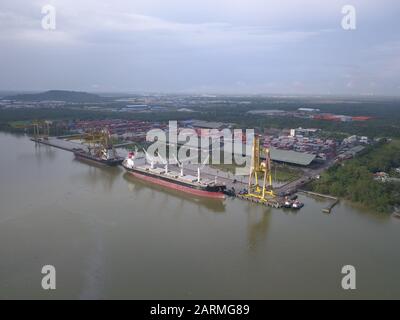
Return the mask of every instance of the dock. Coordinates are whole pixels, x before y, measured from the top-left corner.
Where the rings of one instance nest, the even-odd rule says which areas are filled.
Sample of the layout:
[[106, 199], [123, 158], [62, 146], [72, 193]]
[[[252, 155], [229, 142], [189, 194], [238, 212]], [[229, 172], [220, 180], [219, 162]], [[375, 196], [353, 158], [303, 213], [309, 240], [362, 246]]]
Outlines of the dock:
[[333, 208], [339, 201], [339, 199], [335, 199], [337, 200], [335, 201], [325, 208], [322, 209], [322, 211], [326, 213], [330, 213]]
[[236, 194], [235, 196], [240, 199], [251, 202], [260, 204], [266, 206], [276, 208], [282, 208], [283, 206], [283, 201], [279, 198], [274, 198], [263, 200], [252, 197], [249, 197], [245, 195], [240, 194]]
[[129, 146], [134, 145], [137, 143], [135, 142], [126, 142], [124, 143], [114, 144], [115, 149], [116, 148], [120, 148]]
[[328, 206], [322, 209], [322, 212], [327, 213], [331, 213], [331, 211], [336, 204], [339, 203], [339, 198], [332, 196], [315, 192], [313, 192], [305, 190], [299, 190], [297, 191], [305, 194], [319, 197], [331, 200], [334, 200]]
[[[284, 201], [281, 197], [270, 198], [263, 201], [259, 199], [252, 197], [248, 197], [244, 194], [241, 194], [240, 191], [248, 188], [248, 184], [247, 177], [234, 175], [233, 173], [227, 172], [210, 167], [203, 167], [201, 174], [202, 178], [205, 178], [212, 181], [217, 177], [217, 180], [225, 184], [228, 192], [231, 192], [230, 196], [238, 198], [247, 201], [260, 204], [266, 206], [275, 208], [279, 208], [283, 207]], [[187, 164], [184, 169], [184, 171], [192, 175], [197, 176], [197, 165]], [[170, 168], [176, 171], [181, 169], [177, 166], [170, 163]]]
[[[217, 177], [218, 182], [223, 182], [226, 186], [228, 191], [232, 191], [231, 196], [247, 201], [260, 204], [268, 207], [279, 208], [283, 207], [284, 203], [284, 199], [281, 197], [273, 197], [262, 200], [239, 193], [243, 190], [248, 188], [248, 183], [246, 177], [242, 176], [237, 176], [231, 173], [209, 167], [202, 168], [202, 177], [213, 181]], [[53, 147], [66, 151], [73, 152], [78, 149], [88, 150], [87, 146], [79, 142], [68, 140], [68, 138], [75, 137], [74, 135], [66, 135], [66, 136], [42, 138], [34, 139], [36, 138], [30, 138], [33, 142]], [[193, 165], [187, 164], [184, 170], [193, 175], [197, 175], [197, 165]], [[171, 169], [173, 168], [177, 171], [181, 170], [177, 165], [171, 164]], [[119, 147], [128, 145], [133, 143], [127, 143], [116, 146]]]
[[87, 147], [83, 144], [76, 142], [65, 140], [61, 138], [55, 137], [49, 137], [48, 139], [44, 139], [40, 138], [39, 139], [31, 138], [31, 141], [41, 144], [46, 145], [64, 150], [65, 151], [73, 152], [75, 148], [76, 149], [82, 149], [87, 151]]

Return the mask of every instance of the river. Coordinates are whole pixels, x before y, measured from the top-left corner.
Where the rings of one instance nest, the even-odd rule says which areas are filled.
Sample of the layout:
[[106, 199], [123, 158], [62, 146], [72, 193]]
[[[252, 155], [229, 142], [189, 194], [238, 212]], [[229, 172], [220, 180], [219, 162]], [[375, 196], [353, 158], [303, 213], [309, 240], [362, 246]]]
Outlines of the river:
[[[0, 133], [0, 299], [21, 298], [46, 299], [72, 298], [107, 299], [123, 298], [142, 299], [204, 299], [337, 298], [400, 298], [400, 231], [400, 220], [387, 215], [367, 211], [342, 201], [328, 214], [321, 212], [328, 202], [300, 195], [305, 207], [299, 211], [267, 208], [230, 197], [224, 201], [196, 200], [188, 196], [139, 181], [125, 173], [122, 167], [108, 168], [98, 167], [75, 160], [72, 153], [42, 145], [37, 146], [26, 137]], [[356, 290], [343, 290], [341, 286], [341, 270], [344, 265], [353, 265], [356, 270]], [[56, 268], [56, 290], [43, 290], [41, 268], [49, 264]]]

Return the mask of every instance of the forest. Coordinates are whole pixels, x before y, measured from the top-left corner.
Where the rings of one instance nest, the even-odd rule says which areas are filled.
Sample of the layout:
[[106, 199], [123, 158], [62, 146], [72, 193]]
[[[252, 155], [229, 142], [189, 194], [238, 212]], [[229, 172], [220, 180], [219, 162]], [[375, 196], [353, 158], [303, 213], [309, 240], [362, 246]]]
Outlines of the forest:
[[383, 140], [378, 144], [369, 148], [362, 154], [353, 159], [334, 166], [329, 169], [322, 175], [320, 179], [314, 182], [311, 187], [314, 191], [344, 198], [363, 205], [380, 212], [392, 212], [393, 208], [400, 205], [400, 182], [382, 182], [373, 180], [373, 174], [380, 171], [389, 172], [394, 168], [400, 167], [400, 140], [389, 141]]
[[[141, 112], [115, 112], [99, 110], [90, 110], [77, 106], [73, 108], [42, 108], [0, 109], [0, 130], [12, 131], [16, 130], [10, 126], [10, 122], [37, 119], [60, 120], [95, 119], [118, 118], [160, 122], [171, 120], [184, 120], [193, 119], [234, 123], [239, 128], [256, 128], [262, 131], [268, 128], [295, 128], [300, 126], [306, 128], [321, 128], [327, 137], [343, 139], [347, 135], [362, 135], [370, 137], [393, 137], [400, 138], [400, 104], [398, 100], [363, 101], [356, 103], [341, 102], [319, 104], [315, 101], [302, 99], [278, 101], [265, 98], [252, 98], [249, 105], [242, 105], [233, 98], [226, 104], [220, 104], [210, 101], [209, 103], [192, 101], [195, 105], [191, 108], [196, 112], [179, 112], [176, 107], [168, 107], [167, 111]], [[247, 113], [251, 110], [274, 109], [293, 111], [300, 107], [308, 107], [318, 108], [323, 112], [330, 112], [336, 114], [351, 115], [356, 116], [363, 115], [372, 117], [371, 121], [363, 121], [344, 122], [317, 120], [306, 118], [283, 116], [263, 116]]]

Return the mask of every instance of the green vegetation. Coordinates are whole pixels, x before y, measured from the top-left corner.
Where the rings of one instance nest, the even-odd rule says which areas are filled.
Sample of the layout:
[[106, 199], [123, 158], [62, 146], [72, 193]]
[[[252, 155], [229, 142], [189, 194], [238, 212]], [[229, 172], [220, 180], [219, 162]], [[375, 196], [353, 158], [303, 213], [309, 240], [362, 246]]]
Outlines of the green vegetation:
[[65, 108], [36, 108], [0, 109], [0, 131], [19, 132], [24, 132], [24, 129], [18, 128], [15, 127], [15, 123], [19, 122], [35, 120], [86, 120], [113, 119], [127, 119], [156, 122], [166, 122], [170, 120], [182, 120], [186, 119], [185, 113], [172, 111], [170, 112], [148, 113], [135, 113], [121, 112], [99, 111], [86, 110], [80, 107], [73, 108], [75, 109]]
[[282, 182], [286, 182], [294, 180], [299, 178], [302, 176], [302, 172], [300, 169], [288, 166], [289, 165], [284, 165], [273, 163], [272, 168], [272, 176], [274, 181]]
[[[134, 113], [124, 112], [114, 112], [102, 110], [103, 107], [118, 109], [125, 106], [126, 102], [109, 101], [105, 104], [99, 104], [100, 109], [94, 110], [84, 109], [86, 103], [80, 102], [68, 107], [35, 109], [24, 108], [18, 109], [0, 109], [0, 130], [13, 130], [7, 123], [13, 121], [39, 119], [65, 120], [76, 119], [105, 119], [120, 118], [159, 122], [164, 122], [170, 120], [186, 120], [194, 118], [201, 120], [228, 122], [236, 123], [238, 128], [258, 128], [261, 132], [267, 128], [279, 128], [312, 127], [322, 129], [326, 137], [339, 138], [353, 134], [371, 137], [395, 137], [400, 138], [400, 100], [396, 98], [378, 98], [374, 99], [350, 98], [335, 99], [319, 98], [282, 98], [260, 97], [225, 97], [230, 103], [217, 103], [214, 98], [200, 98], [190, 97], [190, 108], [198, 112], [194, 113], [177, 112], [178, 106], [164, 105], [169, 110], [161, 112]], [[342, 122], [317, 120], [287, 116], [264, 116], [247, 113], [251, 110], [277, 109], [288, 111], [294, 111], [301, 107], [313, 107], [318, 108], [323, 112], [355, 116], [365, 115], [374, 118], [367, 121]], [[74, 93], [72, 97], [69, 92], [69, 98], [84, 101], [94, 97], [81, 96]], [[249, 100], [248, 104], [239, 103], [244, 99]], [[105, 102], [107, 98], [100, 97]]]
[[240, 167], [234, 164], [210, 164], [210, 168], [211, 167], [218, 170], [231, 173], [233, 174], [235, 173], [235, 169]]
[[[257, 98], [245, 98], [252, 102], [248, 105], [233, 104], [227, 105], [210, 104], [200, 109], [201, 113], [196, 115], [196, 118], [211, 121], [221, 121], [237, 123], [240, 128], [249, 128], [258, 127], [262, 132], [264, 128], [295, 128], [299, 127], [308, 128], [319, 128], [326, 132], [331, 133], [330, 137], [349, 135], [364, 135], [370, 137], [396, 137], [400, 138], [400, 102], [398, 98], [355, 99], [349, 98], [343, 98], [343, 101], [332, 98], [330, 102], [325, 99], [299, 98], [276, 99], [265, 97]], [[255, 110], [276, 109], [288, 111], [294, 111], [301, 107], [307, 107], [318, 108], [321, 112], [354, 116], [371, 116], [373, 119], [366, 121], [343, 122], [319, 120], [286, 116], [268, 116], [249, 114], [248, 110]]]
[[[273, 163], [272, 166], [272, 177], [274, 181], [283, 182], [287, 182], [300, 178], [302, 174], [302, 170], [285, 165], [284, 165]], [[241, 167], [234, 164], [211, 164], [210, 166], [216, 169], [227, 172], [234, 173], [236, 168]]]
[[400, 205], [400, 187], [399, 183], [393, 182], [381, 182], [373, 180], [373, 174], [380, 171], [389, 172], [392, 168], [400, 166], [400, 140], [395, 140], [391, 142], [384, 141], [373, 147], [368, 148], [363, 154], [342, 164], [333, 166], [322, 175], [320, 180], [313, 183], [312, 189], [317, 192], [329, 194], [336, 196], [342, 197], [361, 204], [380, 212], [391, 212], [394, 206]]

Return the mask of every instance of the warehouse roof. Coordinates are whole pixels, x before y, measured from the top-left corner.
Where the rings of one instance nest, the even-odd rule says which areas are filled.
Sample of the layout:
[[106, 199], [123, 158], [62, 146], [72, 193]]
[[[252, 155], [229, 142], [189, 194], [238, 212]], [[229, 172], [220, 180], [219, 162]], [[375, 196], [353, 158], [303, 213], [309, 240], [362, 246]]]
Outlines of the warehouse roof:
[[291, 150], [283, 150], [274, 148], [270, 148], [270, 150], [271, 160], [276, 161], [283, 162], [300, 165], [306, 166], [311, 164], [311, 163], [316, 157], [316, 155], [307, 153], [293, 151]]
[[[271, 160], [281, 162], [287, 162], [285, 163], [300, 165], [305, 166], [310, 165], [312, 161], [316, 158], [316, 155], [302, 152], [298, 152], [290, 150], [284, 150], [271, 147], [270, 150]], [[245, 145], [234, 143], [234, 152], [237, 154], [241, 153], [242, 151], [245, 152]], [[251, 153], [251, 145], [247, 145], [247, 152]], [[261, 158], [265, 160], [265, 156], [261, 150]]]
[[200, 120], [195, 120], [192, 124], [192, 126], [197, 127], [211, 129], [219, 129], [223, 127], [224, 125], [224, 123], [220, 122], [211, 122]]

